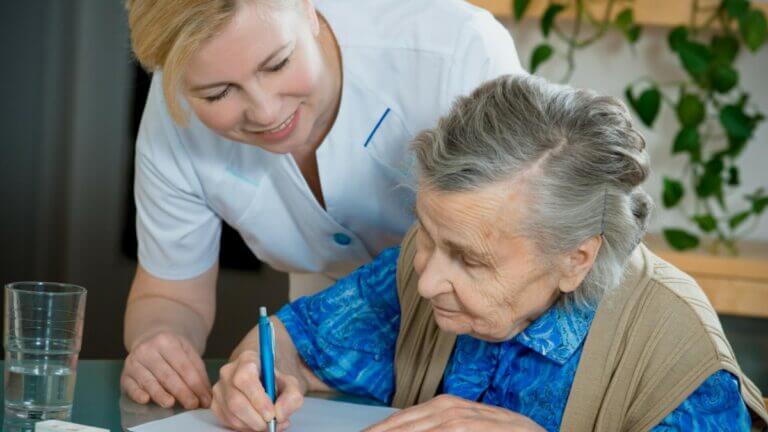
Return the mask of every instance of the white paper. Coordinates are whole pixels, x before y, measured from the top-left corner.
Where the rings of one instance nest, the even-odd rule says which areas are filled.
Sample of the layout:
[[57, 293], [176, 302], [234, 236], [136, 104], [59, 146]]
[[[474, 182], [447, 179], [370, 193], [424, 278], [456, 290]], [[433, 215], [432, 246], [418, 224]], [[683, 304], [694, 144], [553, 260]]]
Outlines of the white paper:
[[[291, 427], [287, 430], [299, 432], [357, 432], [382, 420], [398, 410], [393, 408], [361, 405], [314, 398], [306, 397], [300, 410], [290, 417]], [[198, 409], [127, 429], [133, 432], [162, 432], [173, 431], [196, 432], [226, 432], [230, 430], [219, 426], [214, 414], [209, 410]]]

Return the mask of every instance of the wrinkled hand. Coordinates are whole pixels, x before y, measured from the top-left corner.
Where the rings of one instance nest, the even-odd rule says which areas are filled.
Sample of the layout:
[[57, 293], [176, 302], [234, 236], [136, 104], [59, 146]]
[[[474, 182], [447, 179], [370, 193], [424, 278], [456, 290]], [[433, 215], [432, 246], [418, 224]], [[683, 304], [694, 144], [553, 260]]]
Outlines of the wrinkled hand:
[[223, 366], [220, 371], [220, 380], [213, 386], [213, 400], [211, 408], [221, 422], [226, 426], [241, 431], [262, 431], [267, 430], [267, 424], [272, 418], [276, 418], [279, 431], [283, 431], [290, 426], [289, 417], [303, 405], [303, 395], [306, 391], [306, 387], [295, 377], [275, 370], [275, 378], [278, 396], [274, 405], [262, 385], [260, 379], [260, 361], [259, 354], [254, 351], [243, 351], [237, 359]]
[[451, 395], [440, 395], [424, 403], [402, 410], [379, 423], [365, 430], [365, 432], [454, 432], [476, 431], [491, 432], [539, 432], [544, 430], [531, 419], [503, 408], [470, 401]]
[[149, 403], [150, 399], [159, 405], [167, 408], [172, 407], [177, 401], [186, 409], [194, 409], [200, 407], [208, 407], [211, 401], [211, 386], [202, 359], [187, 339], [171, 332], [160, 332], [141, 341], [134, 346], [126, 359], [121, 378], [121, 386], [131, 399], [141, 404]]

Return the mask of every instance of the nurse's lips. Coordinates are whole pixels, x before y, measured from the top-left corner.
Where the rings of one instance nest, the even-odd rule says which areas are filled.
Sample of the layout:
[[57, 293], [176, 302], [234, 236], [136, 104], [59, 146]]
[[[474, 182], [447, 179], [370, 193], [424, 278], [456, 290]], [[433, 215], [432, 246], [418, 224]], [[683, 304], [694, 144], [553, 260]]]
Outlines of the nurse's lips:
[[257, 135], [262, 139], [269, 140], [279, 140], [288, 136], [295, 128], [298, 123], [299, 115], [299, 108], [286, 119], [276, 127], [260, 131], [245, 130], [246, 133]]

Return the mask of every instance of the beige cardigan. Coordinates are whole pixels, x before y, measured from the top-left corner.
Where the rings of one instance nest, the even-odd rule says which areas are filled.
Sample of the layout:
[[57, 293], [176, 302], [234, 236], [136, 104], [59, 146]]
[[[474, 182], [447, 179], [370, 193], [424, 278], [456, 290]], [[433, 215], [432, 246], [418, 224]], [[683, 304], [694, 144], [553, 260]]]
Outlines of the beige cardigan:
[[[656, 425], [679, 405], [710, 375], [722, 368], [739, 378], [743, 398], [752, 414], [754, 430], [762, 430], [768, 423], [768, 416], [759, 390], [740, 370], [714, 310], [694, 280], [653, 254], [641, 244], [632, 256], [621, 285], [602, 300], [589, 331], [564, 413], [561, 427], [562, 431], [645, 431]], [[426, 401], [435, 396], [456, 339], [455, 335], [440, 330], [433, 319], [430, 303], [417, 295], [417, 277], [412, 268], [415, 245], [413, 228], [403, 241], [397, 271], [397, 282], [402, 316], [395, 357], [396, 385], [393, 406], [402, 408]]]

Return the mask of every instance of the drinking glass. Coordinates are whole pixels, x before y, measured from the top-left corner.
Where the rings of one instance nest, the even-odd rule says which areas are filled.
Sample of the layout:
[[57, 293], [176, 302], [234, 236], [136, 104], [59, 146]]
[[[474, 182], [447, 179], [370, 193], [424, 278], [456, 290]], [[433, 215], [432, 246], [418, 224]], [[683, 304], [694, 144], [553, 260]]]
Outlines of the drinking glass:
[[76, 377], [76, 367], [81, 344], [86, 295], [86, 289], [72, 284], [44, 282], [16, 282], [5, 285], [4, 337], [5, 359], [4, 366], [5, 390], [5, 425], [10, 428], [15, 424], [28, 424], [47, 419], [70, 420]]

